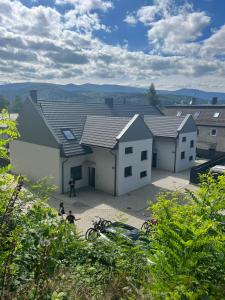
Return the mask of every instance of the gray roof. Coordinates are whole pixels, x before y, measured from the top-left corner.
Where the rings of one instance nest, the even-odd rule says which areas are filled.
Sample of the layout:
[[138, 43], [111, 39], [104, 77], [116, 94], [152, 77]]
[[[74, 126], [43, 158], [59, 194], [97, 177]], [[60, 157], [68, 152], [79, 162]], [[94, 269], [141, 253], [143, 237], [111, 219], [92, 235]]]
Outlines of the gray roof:
[[144, 120], [145, 122], [152, 132], [154, 136], [165, 137], [169, 137], [173, 138], [177, 137], [178, 133], [178, 130], [184, 120], [184, 117], [176, 117], [158, 116], [144, 116]]
[[[158, 109], [154, 107], [149, 105], [127, 104], [115, 104], [111, 107], [104, 103], [85, 103], [74, 101], [37, 101], [40, 107], [45, 119], [47, 123], [54, 135], [57, 141], [62, 144], [62, 148], [64, 156], [69, 156], [85, 154], [92, 152], [90, 149], [79, 144], [81, 139], [87, 115], [109, 116], [122, 117], [132, 117], [136, 114], [147, 115], [161, 115], [161, 113]], [[62, 133], [62, 129], [71, 129], [77, 140], [68, 141]]]
[[121, 132], [127, 124], [131, 119], [131, 117], [117, 117], [97, 116], [87, 116], [86, 122], [84, 128], [82, 137], [81, 142], [83, 144], [95, 146], [99, 146], [108, 148], [113, 149], [115, 146], [117, 142], [116, 138]]

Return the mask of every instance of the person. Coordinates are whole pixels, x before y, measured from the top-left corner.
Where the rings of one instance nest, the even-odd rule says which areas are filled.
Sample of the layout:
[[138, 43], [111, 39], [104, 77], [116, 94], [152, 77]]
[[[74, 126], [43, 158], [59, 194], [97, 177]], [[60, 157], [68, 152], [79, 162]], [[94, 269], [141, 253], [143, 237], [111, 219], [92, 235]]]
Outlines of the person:
[[70, 190], [70, 194], [69, 194], [71, 198], [72, 194], [75, 198], [76, 197], [75, 186], [75, 181], [72, 177], [69, 182]]
[[63, 216], [65, 214], [65, 210], [63, 202], [60, 202], [58, 213], [59, 216]]
[[76, 220], [74, 215], [73, 215], [71, 210], [70, 209], [68, 216], [67, 215], [66, 219], [70, 224], [74, 224]]

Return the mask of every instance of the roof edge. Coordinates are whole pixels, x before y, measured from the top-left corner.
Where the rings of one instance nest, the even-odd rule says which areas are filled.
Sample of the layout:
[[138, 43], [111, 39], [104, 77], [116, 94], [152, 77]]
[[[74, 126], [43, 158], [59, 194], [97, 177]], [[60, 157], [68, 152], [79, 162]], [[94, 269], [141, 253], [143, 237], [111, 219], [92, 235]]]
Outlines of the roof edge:
[[135, 114], [130, 120], [116, 137], [117, 142], [119, 140], [120, 140], [125, 133], [136, 120], [140, 115], [139, 114]]

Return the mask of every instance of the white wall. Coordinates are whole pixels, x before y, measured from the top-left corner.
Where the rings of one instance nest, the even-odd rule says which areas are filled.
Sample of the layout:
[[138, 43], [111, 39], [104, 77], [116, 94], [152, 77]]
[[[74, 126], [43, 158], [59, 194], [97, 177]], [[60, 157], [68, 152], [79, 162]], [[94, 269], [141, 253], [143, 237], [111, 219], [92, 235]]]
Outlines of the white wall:
[[[119, 143], [118, 149], [117, 170], [117, 195], [121, 195], [129, 192], [146, 185], [151, 182], [151, 173], [152, 151], [152, 139], [148, 139], [146, 140], [142, 140], [134, 141]], [[124, 178], [124, 168], [132, 165], [132, 176]], [[145, 150], [149, 151], [148, 152], [148, 159], [141, 162], [141, 151]], [[125, 154], [125, 147], [133, 147], [133, 153], [129, 154]], [[140, 178], [140, 172], [147, 170], [147, 176], [143, 178]]]
[[55, 178], [51, 182], [60, 188], [61, 184], [61, 173], [60, 156], [59, 149], [53, 148], [48, 147], [16, 140], [11, 142], [10, 143], [10, 160], [13, 167], [12, 171], [16, 174], [20, 174], [25, 175], [32, 181], [36, 181], [46, 176], [50, 176]]
[[106, 149], [98, 147], [92, 147], [93, 152], [94, 153], [90, 155], [90, 160], [95, 162], [96, 163], [95, 170], [95, 188], [97, 189], [111, 194], [114, 195], [114, 181], [115, 157], [111, 154], [109, 149]]
[[[190, 133], [183, 133], [179, 134], [178, 144], [177, 144], [176, 163], [176, 172], [180, 172], [181, 171], [189, 168], [193, 166], [195, 161], [196, 151], [197, 136], [197, 132], [192, 132]], [[185, 159], [181, 159], [181, 152], [184, 151], [185, 151]], [[194, 140], [194, 147], [192, 148], [191, 149], [190, 144], [191, 140]], [[186, 137], [186, 141], [184, 142], [182, 142], [182, 137]], [[193, 156], [193, 160], [191, 161], [189, 161], [189, 157], [192, 156]]]
[[157, 137], [155, 137], [154, 142], [154, 152], [158, 153], [157, 154], [157, 157], [156, 168], [169, 171], [174, 172], [175, 152], [175, 139], [171, 138]]
[[62, 157], [61, 162], [66, 161], [64, 164], [64, 192], [69, 192], [70, 186], [69, 188], [69, 183], [71, 176], [71, 168], [73, 167], [82, 166], [82, 179], [76, 181], [76, 188], [78, 188], [83, 187], [88, 185], [88, 167], [85, 165], [83, 165], [85, 161], [87, 161], [89, 156], [87, 155], [83, 155], [81, 156], [77, 156], [68, 158], [68, 159], [63, 158]]

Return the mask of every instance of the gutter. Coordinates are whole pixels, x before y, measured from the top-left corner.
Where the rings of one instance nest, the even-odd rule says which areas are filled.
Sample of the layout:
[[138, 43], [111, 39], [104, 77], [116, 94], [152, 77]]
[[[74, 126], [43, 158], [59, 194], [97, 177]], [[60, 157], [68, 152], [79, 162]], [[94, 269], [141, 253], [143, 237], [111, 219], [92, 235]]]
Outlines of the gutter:
[[174, 165], [174, 173], [176, 173], [176, 166], [177, 152], [177, 148], [179, 136], [179, 133], [175, 140], [175, 150]]
[[117, 155], [110, 150], [109, 153], [110, 151], [111, 155], [113, 155], [115, 159], [114, 170], [114, 197], [118, 196], [117, 195], [116, 191], [117, 183]]

